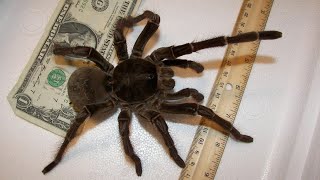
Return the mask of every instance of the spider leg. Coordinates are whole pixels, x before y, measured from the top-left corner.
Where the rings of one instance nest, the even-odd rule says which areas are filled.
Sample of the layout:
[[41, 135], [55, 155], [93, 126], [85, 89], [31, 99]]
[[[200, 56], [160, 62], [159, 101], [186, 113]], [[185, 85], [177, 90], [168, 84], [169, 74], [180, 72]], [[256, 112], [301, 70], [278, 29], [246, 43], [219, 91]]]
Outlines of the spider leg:
[[249, 42], [257, 40], [267, 40], [280, 38], [282, 35], [282, 33], [277, 31], [262, 31], [258, 32], [249, 32], [230, 37], [222, 36], [202, 41], [190, 43], [182, 44], [184, 45], [166, 47], [160, 48], [156, 50], [149, 56], [152, 60], [156, 61], [160, 61], [166, 58], [172, 58], [174, 59], [183, 55], [189, 54], [203, 49], [224, 46], [228, 44], [240, 43], [245, 42]]
[[66, 56], [66, 55], [74, 57], [86, 58], [94, 62], [98, 67], [107, 72], [108, 72], [114, 68], [114, 66], [110, 63], [107, 61], [105, 59], [98, 51], [91, 47], [82, 46], [72, 47], [62, 47], [56, 46], [53, 51], [54, 54], [57, 55], [61, 55]]
[[82, 113], [77, 114], [77, 115], [74, 122], [70, 127], [70, 128], [67, 133], [65, 139], [58, 152], [54, 160], [49, 164], [42, 170], [42, 173], [45, 174], [52, 170], [56, 165], [58, 165], [62, 158], [63, 154], [69, 143], [75, 136], [77, 131], [80, 126], [89, 115], [88, 112], [84, 111], [80, 112]]
[[83, 110], [79, 113], [77, 115], [74, 121], [67, 132], [67, 133], [63, 142], [54, 160], [49, 164], [42, 170], [42, 173], [45, 174], [52, 170], [55, 166], [59, 164], [66, 149], [68, 145], [71, 141], [76, 135], [76, 133], [81, 124], [85, 121], [85, 119], [93, 114], [103, 107], [106, 107], [111, 109], [109, 110], [113, 109], [113, 103], [112, 101], [109, 101], [105, 102], [86, 105]]
[[134, 17], [129, 16], [125, 18], [120, 19], [117, 23], [114, 34], [114, 44], [117, 54], [118, 57], [120, 61], [126, 60], [129, 58], [127, 50], [127, 47], [126, 40], [123, 33], [125, 27], [129, 28], [134, 26], [133, 25], [147, 18], [149, 19], [146, 26], [145, 27], [139, 36], [133, 48], [131, 57], [141, 57], [142, 53], [143, 50], [147, 42], [157, 29], [159, 25], [160, 21], [160, 17], [156, 14], [150, 11], [145, 11], [144, 13], [138, 16]]
[[164, 60], [163, 63], [167, 66], [176, 66], [182, 68], [190, 68], [198, 73], [201, 73], [204, 69], [204, 68], [201, 64], [190, 60], [180, 59], [176, 59], [172, 60]]
[[140, 116], [145, 118], [151, 121], [151, 123], [155, 125], [157, 129], [161, 134], [164, 140], [166, 145], [169, 149], [170, 155], [178, 166], [182, 168], [186, 167], [185, 166], [185, 164], [181, 157], [179, 155], [176, 148], [175, 147], [174, 142], [169, 133], [167, 124], [166, 123], [162, 116], [158, 112], [149, 110], [148, 111], [144, 111], [139, 113]]
[[190, 96], [195, 100], [198, 102], [202, 101], [204, 98], [204, 96], [195, 89], [191, 88], [187, 88], [183, 89], [179, 91], [174, 93], [170, 93], [166, 94], [166, 95], [165, 99], [168, 100], [178, 100], [186, 97], [190, 97]]
[[127, 109], [122, 109], [118, 117], [119, 126], [119, 130], [122, 140], [125, 152], [130, 158], [134, 161], [136, 169], [136, 172], [138, 176], [141, 176], [142, 172], [141, 162], [140, 159], [135, 153], [132, 146], [131, 142], [129, 138], [129, 126], [131, 118], [131, 112]]
[[137, 57], [141, 57], [143, 52], [144, 48], [148, 41], [151, 37], [157, 30], [159, 26], [160, 20], [160, 19], [159, 15], [152, 13], [154, 12], [148, 11], [146, 11], [142, 14], [146, 14], [144, 16], [149, 19], [145, 27], [137, 39], [133, 47], [131, 56], [132, 58]]
[[231, 123], [223, 119], [217, 115], [210, 109], [204, 106], [194, 103], [173, 104], [170, 104], [164, 103], [160, 105], [160, 111], [163, 112], [177, 114], [186, 114], [195, 115], [197, 114], [202, 116], [208, 119], [209, 120], [213, 121], [222, 127], [230, 133], [232, 134], [235, 139], [240, 141], [249, 143], [253, 141], [253, 138], [247, 135], [244, 135], [239, 132]]

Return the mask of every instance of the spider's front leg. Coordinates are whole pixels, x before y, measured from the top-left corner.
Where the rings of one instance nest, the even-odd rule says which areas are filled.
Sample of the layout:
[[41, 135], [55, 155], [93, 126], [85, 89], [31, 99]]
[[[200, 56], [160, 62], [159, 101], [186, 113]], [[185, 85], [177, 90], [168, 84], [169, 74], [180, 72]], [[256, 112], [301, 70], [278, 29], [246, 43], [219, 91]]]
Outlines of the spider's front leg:
[[217, 115], [210, 109], [204, 106], [195, 103], [191, 103], [175, 104], [162, 103], [159, 110], [162, 112], [170, 113], [175, 114], [179, 114], [200, 115], [208, 119], [209, 120], [213, 121], [219, 125], [223, 128], [228, 132], [233, 135], [233, 137], [237, 140], [248, 143], [253, 142], [253, 138], [247, 135], [244, 135], [239, 132], [231, 123], [223, 119]]
[[149, 19], [145, 27], [139, 36], [135, 43], [132, 51], [131, 58], [138, 58], [142, 56], [142, 53], [146, 44], [150, 38], [156, 31], [158, 28], [160, 21], [160, 16], [150, 11], [145, 11], [144, 13], [138, 16], [134, 17], [128, 16], [130, 17], [123, 18], [118, 21], [116, 25], [116, 28], [114, 34], [114, 44], [119, 60], [121, 61], [129, 59], [127, 48], [126, 40], [123, 33], [125, 27], [130, 28], [134, 26], [134, 24], [136, 24], [144, 19]]
[[230, 37], [222, 36], [202, 41], [184, 44], [182, 45], [166, 47], [160, 48], [156, 50], [149, 56], [152, 60], [157, 61], [161, 61], [164, 59], [174, 59], [184, 55], [204, 49], [209, 48], [224, 46], [228, 44], [240, 43], [245, 42], [249, 42], [257, 40], [268, 40], [277, 39], [281, 37], [283, 33], [276, 31], [263, 31], [259, 32], [249, 32]]
[[104, 59], [104, 58], [98, 51], [91, 47], [82, 46], [72, 47], [62, 47], [56, 46], [55, 48], [54, 46], [53, 53], [56, 55], [69, 56], [73, 57], [86, 58], [94, 62], [98, 67], [106, 72], [108, 72], [114, 68], [114, 66], [110, 63]]
[[129, 126], [131, 119], [131, 114], [130, 110], [126, 109], [122, 109], [118, 117], [119, 126], [119, 130], [122, 140], [125, 152], [130, 158], [134, 161], [136, 169], [136, 172], [138, 176], [141, 176], [142, 172], [142, 168], [140, 159], [135, 153], [132, 146], [131, 142], [129, 138]]

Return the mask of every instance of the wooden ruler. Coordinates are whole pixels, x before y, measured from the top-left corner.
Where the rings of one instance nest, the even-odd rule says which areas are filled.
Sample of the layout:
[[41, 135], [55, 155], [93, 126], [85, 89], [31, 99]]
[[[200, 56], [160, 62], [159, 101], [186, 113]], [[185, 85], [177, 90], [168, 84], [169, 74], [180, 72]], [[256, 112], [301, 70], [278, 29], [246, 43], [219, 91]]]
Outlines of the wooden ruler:
[[[240, 104], [257, 52], [259, 45], [259, 41], [254, 41], [256, 42], [234, 44], [228, 46], [219, 72], [209, 99], [208, 105], [207, 106], [214, 110], [219, 116], [233, 123], [239, 108]], [[228, 140], [228, 136], [214, 129], [220, 129], [214, 123], [208, 122], [208, 120], [202, 119], [201, 124], [198, 128], [186, 161], [186, 167], [183, 169], [179, 179], [181, 180], [190, 179], [198, 180], [207, 179], [214, 179], [222, 157], [226, 144]], [[270, 13], [273, 2], [273, 0], [244, 0], [235, 26], [232, 35], [236, 35], [240, 33], [252, 31], [263, 31]]]

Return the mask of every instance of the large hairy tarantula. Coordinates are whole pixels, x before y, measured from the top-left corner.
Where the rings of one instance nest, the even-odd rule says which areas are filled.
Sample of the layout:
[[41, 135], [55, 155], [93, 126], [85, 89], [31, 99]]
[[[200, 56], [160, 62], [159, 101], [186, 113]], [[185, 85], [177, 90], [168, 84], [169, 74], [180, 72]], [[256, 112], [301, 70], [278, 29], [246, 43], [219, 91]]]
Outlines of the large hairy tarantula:
[[[276, 39], [281, 37], [281, 32], [275, 31], [250, 32], [230, 37], [223, 36], [197, 42], [189, 43], [177, 46], [162, 47], [156, 50], [146, 57], [142, 58], [143, 49], [150, 38], [157, 30], [160, 22], [160, 17], [156, 14], [150, 11], [146, 11], [139, 16], [122, 18], [117, 22], [114, 34], [114, 45], [119, 61], [119, 65], [115, 67], [104, 59], [96, 50], [90, 47], [55, 47], [53, 51], [55, 55], [64, 55], [87, 58], [95, 63], [97, 67], [83, 67], [76, 70], [71, 76], [68, 82], [68, 94], [73, 107], [77, 114], [54, 160], [42, 170], [44, 174], [52, 170], [61, 160], [64, 152], [68, 144], [75, 136], [76, 132], [85, 119], [101, 109], [106, 109], [110, 111], [120, 107], [121, 111], [118, 117], [119, 128], [125, 152], [135, 163], [136, 172], [139, 177], [142, 173], [141, 160], [135, 153], [129, 138], [129, 126], [132, 112], [154, 124], [157, 129], [161, 134], [169, 151], [171, 156], [178, 166], [185, 167], [185, 163], [178, 154], [173, 141], [168, 131], [168, 127], [165, 121], [161, 115], [162, 112], [176, 114], [201, 115], [209, 120], [214, 121], [228, 132], [237, 140], [248, 143], [253, 141], [252, 137], [242, 134], [229, 122], [216, 115], [211, 109], [197, 103], [179, 103], [169, 100], [181, 100], [184, 98], [190, 97], [197, 102], [203, 101], [204, 96], [195, 89], [186, 88], [176, 92], [172, 92], [176, 82], [172, 79], [174, 73], [170, 66], [175, 66], [183, 68], [190, 68], [198, 73], [202, 72], [204, 68], [201, 64], [188, 60], [176, 58], [203, 49], [222, 46], [232, 43], [248, 42], [257, 40]], [[123, 33], [124, 28], [130, 28], [144, 19], [148, 19], [147, 24], [139, 36], [135, 43], [130, 57], [128, 56], [126, 40]]]

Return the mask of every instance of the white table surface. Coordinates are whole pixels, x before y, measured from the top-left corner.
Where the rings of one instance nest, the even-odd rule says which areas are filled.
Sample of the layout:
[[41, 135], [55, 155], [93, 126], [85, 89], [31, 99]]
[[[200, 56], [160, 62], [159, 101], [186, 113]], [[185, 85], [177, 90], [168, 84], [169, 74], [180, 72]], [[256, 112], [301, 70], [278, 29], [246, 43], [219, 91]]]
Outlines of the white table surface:
[[[265, 41], [261, 43], [255, 65], [252, 72], [234, 125], [241, 131], [254, 137], [254, 143], [246, 144], [229, 139], [216, 178], [220, 180], [241, 180], [320, 179], [319, 170], [320, 154], [318, 150], [320, 134], [319, 103], [320, 53], [320, 0], [275, 0], [266, 29], [283, 31], [283, 38], [275, 41]], [[134, 166], [125, 156], [118, 132], [117, 114], [98, 124], [88, 121], [80, 135], [68, 150], [61, 163], [51, 172], [45, 176], [40, 172], [53, 158], [63, 139], [16, 116], [5, 98], [14, 85], [32, 53], [56, 5], [59, 0], [0, 0], [0, 36], [1, 78], [0, 99], [1, 111], [0, 140], [1, 147], [0, 160], [0, 179], [8, 180], [25, 179], [136, 179], [178, 179], [181, 170], [169, 156], [163, 142], [152, 126], [145, 122], [140, 122], [134, 117], [131, 127], [131, 137], [135, 150], [142, 161], [143, 173], [140, 178], [136, 176]], [[196, 40], [200, 40], [220, 35], [230, 35], [237, 17], [242, 1], [224, 0], [226, 1], [210, 0], [195, 1], [189, 0], [143, 0], [138, 14], [147, 9], [157, 12], [162, 18], [158, 33], [147, 46], [146, 54], [161, 46], [176, 45]], [[177, 90], [186, 87], [196, 88], [208, 97], [226, 48], [205, 50], [184, 57], [203, 63], [206, 69], [200, 76], [189, 70], [176, 69]], [[180, 155], [185, 160], [200, 118], [184, 117], [171, 119], [168, 122], [169, 129]], [[130, 49], [142, 27], [136, 27], [127, 39]]]

